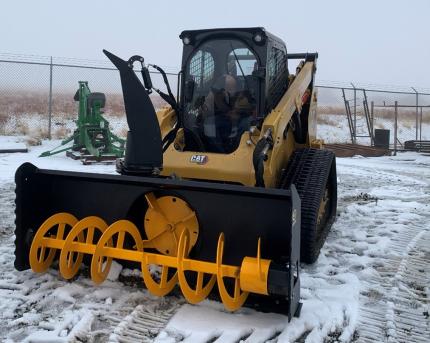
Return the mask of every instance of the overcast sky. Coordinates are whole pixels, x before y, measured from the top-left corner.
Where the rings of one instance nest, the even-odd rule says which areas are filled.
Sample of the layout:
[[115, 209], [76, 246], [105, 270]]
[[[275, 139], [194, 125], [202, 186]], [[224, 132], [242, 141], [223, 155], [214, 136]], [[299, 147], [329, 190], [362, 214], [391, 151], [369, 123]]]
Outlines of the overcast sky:
[[83, 58], [103, 60], [102, 48], [107, 49], [125, 58], [133, 54], [142, 54], [147, 61], [175, 69], [180, 65], [182, 44], [178, 37], [181, 30], [223, 27], [261, 26], [285, 40], [289, 52], [319, 51], [320, 56], [318, 63], [318, 80], [344, 81], [430, 88], [430, 0], [361, 0], [357, 1], [339, 0], [286, 1], [264, 0], [167, 1], [91, 0], [56, 1], [52, 0], [22, 1], [2, 0], [0, 14], [0, 52]]

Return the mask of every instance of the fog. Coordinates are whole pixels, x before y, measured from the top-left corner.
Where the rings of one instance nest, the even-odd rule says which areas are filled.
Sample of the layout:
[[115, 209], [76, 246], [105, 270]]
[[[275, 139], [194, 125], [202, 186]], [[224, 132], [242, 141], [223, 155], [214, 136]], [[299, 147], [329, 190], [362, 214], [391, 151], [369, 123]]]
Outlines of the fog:
[[1, 52], [70, 57], [105, 60], [101, 49], [105, 48], [125, 58], [137, 53], [143, 55], [147, 61], [161, 65], [170, 71], [177, 71], [180, 64], [182, 44], [178, 37], [181, 30], [220, 27], [263, 26], [271, 32], [284, 39], [290, 52], [318, 51], [320, 55], [318, 63], [318, 80], [349, 81], [430, 88], [430, 53], [428, 16], [430, 12], [430, 2], [426, 0], [401, 1], [385, 0], [379, 1], [363, 0], [354, 2], [348, 1], [231, 1], [219, 0], [215, 2], [201, 1], [160, 1], [156, 2], [134, 1], [89, 1], [77, 0], [70, 2], [43, 0], [38, 1], [3, 1], [0, 14]]

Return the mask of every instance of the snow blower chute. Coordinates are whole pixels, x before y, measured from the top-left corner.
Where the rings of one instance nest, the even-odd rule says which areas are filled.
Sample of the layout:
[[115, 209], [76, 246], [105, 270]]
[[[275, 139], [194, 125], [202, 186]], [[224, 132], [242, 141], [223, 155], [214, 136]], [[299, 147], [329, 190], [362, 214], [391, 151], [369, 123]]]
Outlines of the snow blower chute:
[[[118, 176], [39, 169], [28, 163], [22, 165], [16, 172], [16, 268], [20, 271], [31, 267], [36, 272], [46, 271], [55, 259], [59, 260], [60, 275], [69, 280], [78, 273], [82, 262], [88, 265], [94, 283], [101, 283], [106, 277], [113, 259], [130, 266], [140, 265], [144, 282], [150, 292], [159, 296], [166, 295], [178, 286], [189, 303], [197, 303], [211, 295], [216, 286], [220, 299], [228, 310], [236, 310], [243, 305], [287, 314], [289, 318], [300, 313], [300, 260], [311, 263], [316, 260], [336, 213], [336, 168], [333, 154], [320, 148], [323, 144], [315, 138], [316, 93], [313, 88], [317, 54], [287, 54], [285, 43], [261, 28], [184, 31], [180, 36], [184, 44], [182, 68], [180, 73], [178, 102], [173, 95], [164, 72], [159, 66], [145, 65], [143, 57], [135, 56], [126, 61], [106, 51], [107, 56], [119, 70], [129, 128], [125, 158], [117, 161]], [[148, 66], [161, 72], [166, 84], [167, 94], [153, 87]], [[170, 106], [156, 113], [148, 96], [154, 89]], [[287, 59], [303, 59], [294, 75], [288, 74]], [[141, 65], [143, 85], [132, 68], [136, 61]]]

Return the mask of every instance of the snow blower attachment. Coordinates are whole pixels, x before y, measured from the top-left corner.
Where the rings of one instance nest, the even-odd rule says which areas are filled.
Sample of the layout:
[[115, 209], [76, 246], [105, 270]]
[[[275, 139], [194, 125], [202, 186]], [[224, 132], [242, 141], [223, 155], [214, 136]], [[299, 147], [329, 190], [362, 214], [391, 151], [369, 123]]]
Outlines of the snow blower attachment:
[[[26, 162], [16, 172], [16, 234], [15, 266], [18, 270], [31, 269], [42, 273], [58, 258], [60, 275], [69, 280], [78, 273], [82, 263], [88, 266], [94, 283], [101, 283], [106, 278], [113, 259], [129, 267], [140, 266], [144, 283], [151, 293], [161, 296], [170, 293], [177, 285], [189, 302], [196, 303], [214, 294], [213, 289], [218, 288], [219, 298], [228, 310], [236, 310], [243, 305], [287, 314], [289, 318], [300, 313], [300, 260], [311, 264], [316, 260], [335, 216], [337, 196], [335, 159], [332, 153], [322, 149], [322, 142], [316, 139], [316, 93], [314, 87], [317, 54], [287, 54], [284, 42], [261, 28], [184, 31], [180, 36], [184, 44], [177, 98], [173, 96], [165, 72], [156, 65], [145, 65], [143, 57], [135, 56], [126, 61], [106, 51], [106, 55], [119, 70], [129, 128], [125, 157], [117, 161], [118, 175], [93, 174], [39, 169]], [[155, 68], [163, 76], [167, 93], [153, 87], [148, 67]], [[156, 92], [170, 105], [156, 112], [149, 98], [151, 91]], [[288, 73], [288, 60], [301, 59], [294, 76]], [[140, 62], [142, 84], [132, 67]]]
[[[178, 284], [186, 299], [193, 304], [205, 299], [216, 284], [221, 300], [227, 309], [235, 310], [242, 306], [250, 293], [269, 295], [278, 302], [277, 310], [292, 316], [299, 309], [299, 291], [300, 201], [293, 185], [290, 190], [256, 189], [235, 185], [226, 185], [145, 177], [93, 174], [39, 169], [27, 162], [16, 171], [16, 268], [21, 271], [30, 267], [36, 272], [45, 272], [58, 257], [60, 274], [67, 280], [75, 276], [86, 256], [92, 257], [88, 263], [93, 281], [98, 284], [105, 280], [113, 260], [140, 263], [144, 282], [150, 292], [159, 296], [167, 294]], [[253, 304], [263, 309], [273, 305], [262, 299], [252, 300]], [[158, 277], [152, 274], [156, 266], [160, 268]]]

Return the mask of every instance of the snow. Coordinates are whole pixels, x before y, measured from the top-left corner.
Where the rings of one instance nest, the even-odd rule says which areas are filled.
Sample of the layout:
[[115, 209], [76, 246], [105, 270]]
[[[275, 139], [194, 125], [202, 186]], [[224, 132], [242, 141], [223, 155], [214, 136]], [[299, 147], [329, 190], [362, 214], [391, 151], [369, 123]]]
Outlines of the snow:
[[[289, 325], [287, 316], [270, 313], [261, 313], [251, 309], [243, 308], [235, 313], [227, 313], [220, 304], [206, 300], [199, 306], [185, 305], [181, 307], [155, 341], [159, 343], [173, 343], [178, 336], [185, 338], [184, 342], [206, 342], [218, 337], [223, 338], [219, 341], [236, 342], [247, 337], [253, 342], [264, 342], [273, 338], [278, 335], [278, 342], [293, 342], [302, 336], [303, 332], [312, 331], [307, 338], [313, 342], [322, 342], [327, 334], [343, 326], [342, 340], [349, 341], [354, 333], [358, 308], [359, 280], [354, 274], [346, 273], [325, 280], [303, 275], [301, 280], [305, 291], [302, 294], [303, 308], [300, 318], [294, 318]], [[284, 330], [286, 326], [289, 330]]]
[[[62, 153], [48, 157], [37, 157], [44, 152], [53, 149], [61, 144], [61, 140], [42, 141], [42, 145], [29, 147], [29, 153], [6, 153], [0, 154], [0, 181], [12, 181], [16, 170], [22, 163], [31, 162], [35, 164], [40, 168], [57, 170], [59, 169], [73, 171], [83, 171], [101, 173], [115, 173], [115, 165], [95, 165], [83, 166], [81, 162], [65, 157], [65, 153]], [[17, 138], [9, 136], [9, 140], [13, 138], [24, 141], [25, 137]]]
[[[7, 118], [6, 122], [2, 123], [2, 134], [7, 135], [26, 134], [31, 137], [46, 137], [49, 124], [49, 118], [47, 114], [42, 113], [19, 113], [19, 115], [12, 115]], [[73, 134], [73, 131], [76, 127], [76, 114], [60, 113], [54, 113], [51, 119], [52, 125], [52, 135], [54, 138], [63, 139]], [[109, 126], [113, 133], [121, 137], [125, 136], [128, 129], [125, 115], [117, 115], [103, 114], [104, 118], [109, 121]]]
[[110, 268], [109, 272], [107, 276], [107, 280], [113, 281], [117, 281], [119, 276], [120, 275], [123, 268], [122, 265], [115, 261], [112, 261], [112, 264]]
[[205, 301], [202, 306], [183, 305], [173, 317], [166, 328], [157, 338], [154, 342], [163, 343], [175, 342], [174, 337], [181, 336], [185, 338], [185, 342], [199, 341], [204, 342], [219, 337], [223, 334], [224, 340], [233, 341], [237, 341], [246, 335], [249, 336], [252, 332], [249, 326], [259, 330], [259, 338], [263, 341], [267, 340], [277, 332], [282, 331], [286, 320], [285, 316], [274, 314], [259, 313], [255, 311], [247, 309], [243, 309], [233, 315], [223, 310], [220, 304], [209, 301]]
[[[327, 143], [351, 143], [351, 136], [348, 127], [348, 123], [346, 115], [332, 114], [318, 114], [318, 138], [323, 140]], [[399, 117], [398, 124], [397, 138], [402, 143], [409, 140], [416, 140], [416, 125], [415, 120], [410, 120]], [[376, 118], [374, 124], [374, 129], [383, 129], [390, 130], [390, 145], [394, 144], [394, 118]], [[367, 126], [364, 122], [364, 119], [360, 117], [357, 123], [357, 144], [370, 145], [370, 139], [358, 136], [368, 136]], [[430, 123], [424, 121], [421, 125], [421, 136], [422, 140], [430, 140]]]
[[26, 145], [23, 141], [22, 137], [16, 136], [0, 136], [0, 151], [3, 150], [17, 150], [15, 149], [23, 150], [28, 149]]
[[[0, 338], [7, 342], [90, 342], [121, 341], [120, 337], [135, 329], [134, 341], [154, 341], [159, 343], [184, 341], [193, 343], [215, 340], [219, 342], [264, 342], [268, 340], [280, 342], [350, 342], [365, 335], [368, 327], [372, 325], [365, 310], [378, 311], [381, 322], [377, 322], [383, 332], [393, 339], [399, 335], [397, 308], [403, 285], [402, 280], [408, 255], [430, 233], [430, 156], [411, 152], [376, 158], [337, 158], [339, 191], [338, 217], [315, 265], [303, 265], [301, 275], [301, 293], [303, 305], [301, 316], [288, 323], [286, 316], [272, 313], [262, 313], [246, 308], [234, 313], [226, 312], [220, 303], [208, 300], [196, 305], [184, 304], [183, 298], [175, 295], [163, 298], [153, 297], [143, 287], [139, 270], [123, 269], [119, 263], [114, 262], [108, 278], [101, 286], [95, 286], [89, 278], [86, 268], [71, 282], [62, 279], [55, 267], [44, 274], [36, 274], [30, 271], [17, 272], [13, 266], [14, 235], [14, 172], [20, 164], [29, 161], [42, 168], [115, 174], [114, 165], [84, 165], [61, 154], [40, 159], [39, 154], [58, 145], [60, 141], [42, 141], [42, 146], [31, 146], [28, 153], [0, 154]], [[425, 312], [429, 305], [428, 296], [410, 303]], [[25, 136], [17, 139], [24, 143]], [[139, 326], [149, 327], [146, 331]], [[424, 291], [430, 293], [427, 286]]]

